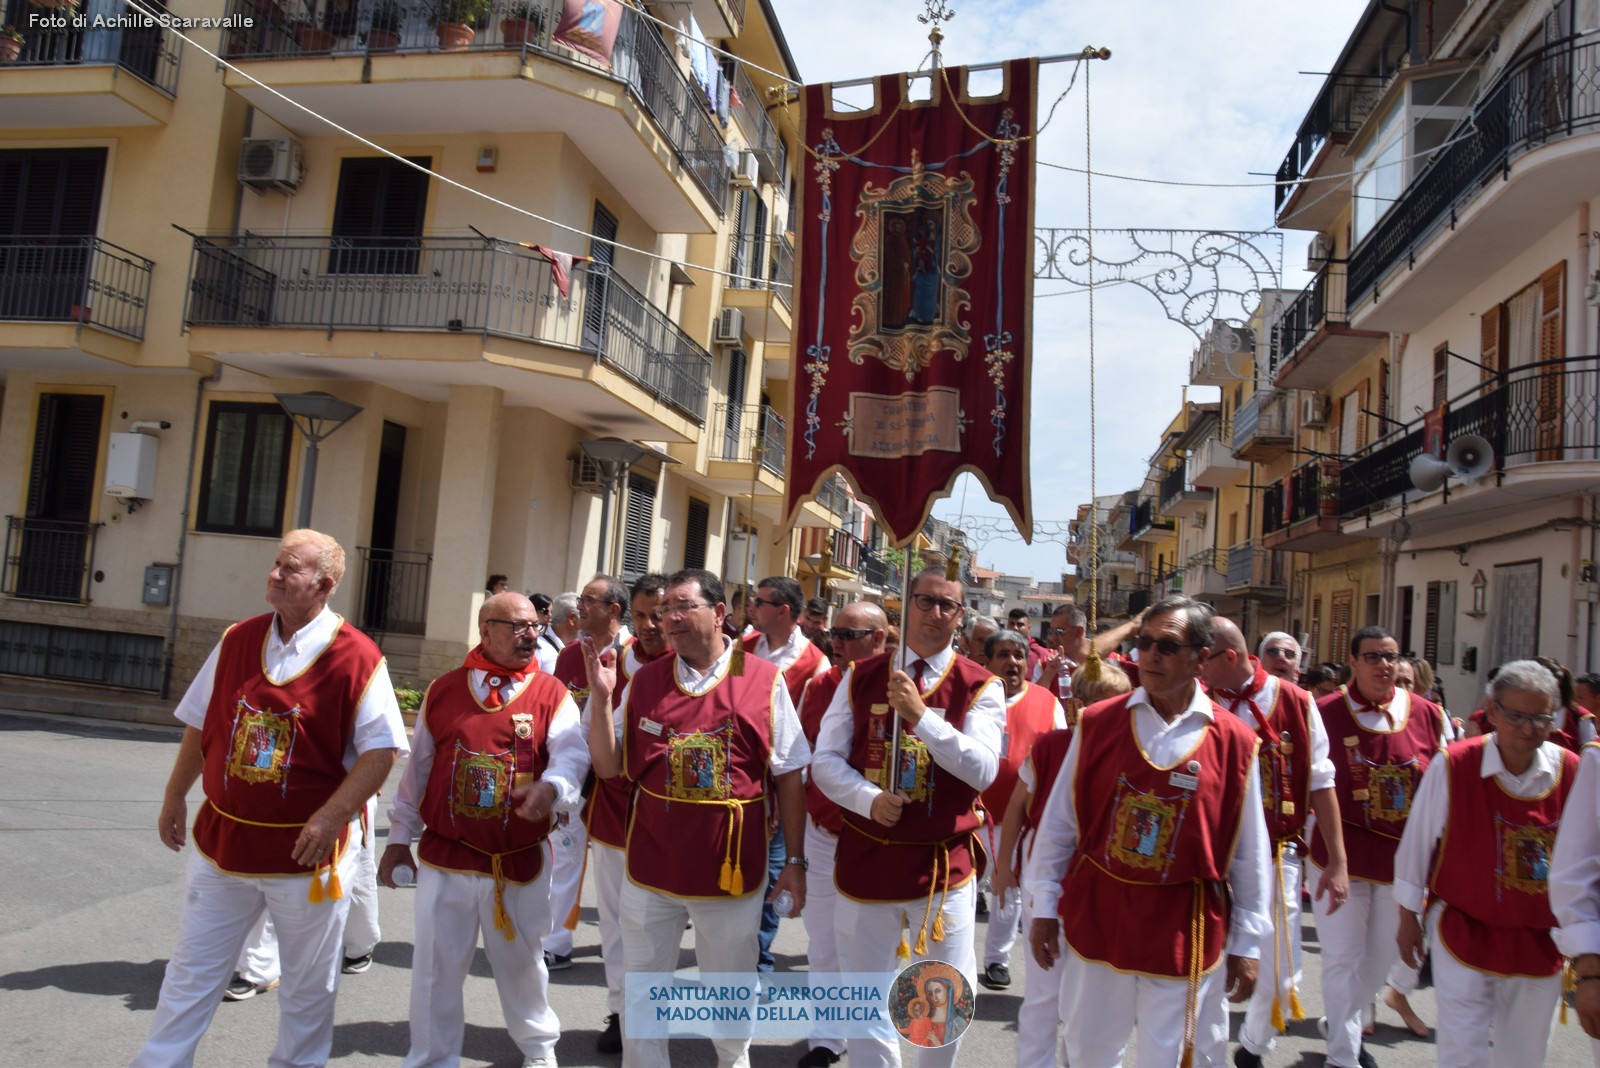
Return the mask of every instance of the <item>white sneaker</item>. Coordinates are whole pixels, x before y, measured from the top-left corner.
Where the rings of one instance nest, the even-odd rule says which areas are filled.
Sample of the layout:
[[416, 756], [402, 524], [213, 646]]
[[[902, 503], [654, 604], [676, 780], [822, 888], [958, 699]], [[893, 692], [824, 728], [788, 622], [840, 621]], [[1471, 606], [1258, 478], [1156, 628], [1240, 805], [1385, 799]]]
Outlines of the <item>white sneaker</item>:
[[558, 1068], [556, 1057], [553, 1054], [540, 1057], [528, 1058], [523, 1062], [522, 1068]]

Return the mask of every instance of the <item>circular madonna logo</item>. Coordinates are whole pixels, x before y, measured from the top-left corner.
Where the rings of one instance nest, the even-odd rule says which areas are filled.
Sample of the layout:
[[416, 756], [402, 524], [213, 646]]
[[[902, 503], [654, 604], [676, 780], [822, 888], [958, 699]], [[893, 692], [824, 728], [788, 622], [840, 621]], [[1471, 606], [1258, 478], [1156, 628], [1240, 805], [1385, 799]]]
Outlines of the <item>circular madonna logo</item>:
[[889, 993], [889, 1014], [894, 1027], [906, 1041], [916, 1046], [941, 1047], [957, 1039], [971, 1022], [974, 1011], [973, 991], [965, 976], [952, 965], [941, 961], [923, 960], [911, 964], [902, 970], [891, 985]]

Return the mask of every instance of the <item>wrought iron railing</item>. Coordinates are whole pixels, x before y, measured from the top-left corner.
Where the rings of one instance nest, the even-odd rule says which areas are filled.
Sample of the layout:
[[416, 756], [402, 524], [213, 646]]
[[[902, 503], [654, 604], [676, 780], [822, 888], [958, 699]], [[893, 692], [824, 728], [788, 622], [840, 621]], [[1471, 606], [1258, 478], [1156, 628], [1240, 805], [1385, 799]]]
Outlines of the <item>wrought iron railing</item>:
[[1160, 505], [1163, 510], [1167, 510], [1172, 503], [1178, 501], [1184, 493], [1210, 493], [1210, 489], [1203, 489], [1194, 485], [1190, 478], [1190, 470], [1187, 463], [1183, 462], [1163, 477], [1160, 484]]
[[794, 250], [789, 240], [783, 234], [768, 234], [759, 241], [745, 243], [754, 246], [747, 250], [748, 257], [735, 257], [735, 272], [729, 276], [728, 287], [736, 289], [771, 289], [786, 306], [792, 308], [793, 292]]
[[717, 406], [716, 425], [722, 426], [723, 432], [720, 448], [714, 454], [715, 458], [726, 461], [750, 462], [756, 459], [758, 447], [761, 467], [781, 477], [784, 473], [786, 456], [786, 421], [768, 405], [731, 405], [723, 403]]
[[864, 584], [881, 589], [897, 589], [900, 585], [900, 572], [898, 566], [885, 559], [879, 552], [869, 550], [863, 554], [861, 576]]
[[703, 424], [707, 409], [712, 357], [663, 312], [603, 263], [576, 266], [564, 297], [555, 283], [549, 261], [502, 242], [462, 238], [405, 238], [271, 237], [238, 235], [196, 238], [190, 262], [187, 321], [190, 325], [345, 330], [476, 333], [524, 340], [591, 353], [666, 404]]
[[832, 533], [831, 549], [835, 565], [859, 574], [862, 570], [865, 546], [861, 539], [843, 529], [835, 529]]
[[1226, 589], [1285, 587], [1281, 553], [1264, 549], [1251, 542], [1231, 546], [1227, 551]]
[[735, 62], [732, 67], [733, 114], [745, 136], [747, 146], [757, 160], [761, 178], [764, 182], [782, 184], [786, 168], [786, 147], [765, 109], [765, 95], [759, 91], [749, 77], [744, 64]]
[[[169, 96], [175, 97], [182, 41], [176, 35], [159, 25], [129, 27], [95, 26], [92, 22], [101, 15], [81, 14], [73, 8], [59, 8], [50, 12], [45, 7], [23, 8], [18, 9], [28, 12], [30, 17], [18, 17], [15, 24], [23, 38], [18, 55], [6, 63], [8, 67], [28, 66], [57, 67], [115, 66], [132, 74]], [[33, 17], [62, 17], [69, 24], [61, 27], [44, 26]], [[85, 17], [88, 24], [81, 27], [70, 25], [75, 17]]]
[[1130, 517], [1130, 533], [1135, 537], [1151, 529], [1171, 530], [1175, 527], [1173, 521], [1165, 518], [1160, 512], [1156, 502], [1147, 498], [1139, 502]]
[[[1532, 363], [1498, 373], [1447, 403], [1441, 448], [1467, 434], [1487, 439], [1494, 455], [1494, 473], [1530, 463], [1600, 459], [1600, 355]], [[1396, 436], [1385, 438], [1342, 464], [1338, 509], [1344, 517], [1366, 513], [1413, 488], [1409, 474], [1410, 464], [1426, 445], [1422, 420], [1413, 420]]]
[[1298, 188], [1298, 181], [1307, 174], [1317, 154], [1331, 136], [1354, 134], [1367, 119], [1381, 96], [1385, 79], [1376, 75], [1332, 74], [1327, 78], [1319, 95], [1304, 120], [1276, 176], [1274, 212], [1275, 217]]
[[[621, 20], [609, 62], [554, 37], [564, 5], [561, 0], [312, 0], [302, 3], [262, 0], [229, 0], [228, 13], [253, 22], [224, 31], [224, 48], [232, 59], [249, 59], [459, 51], [515, 51], [585, 67], [621, 81], [649, 115], [718, 212], [724, 212], [729, 184], [723, 137], [699, 86], [692, 83], [657, 28], [632, 8], [622, 4]], [[439, 28], [442, 13], [453, 15], [452, 23], [472, 31], [469, 38], [450, 37], [451, 30]]]
[[815, 502], [836, 515], [842, 516], [848, 511], [850, 498], [843, 481], [839, 476], [834, 476], [820, 486], [815, 495]]
[[19, 620], [0, 620], [0, 674], [94, 684], [155, 692], [162, 688], [165, 661], [163, 637], [158, 635], [117, 632], [97, 627], [70, 627]]
[[153, 261], [94, 236], [0, 236], [0, 320], [83, 323], [134, 339], [143, 339]]
[[1290, 362], [1313, 334], [1325, 324], [1347, 322], [1346, 296], [1346, 264], [1342, 261], [1330, 261], [1320, 268], [1309, 285], [1291, 302], [1275, 325], [1275, 336], [1270, 358], [1269, 375], [1275, 378], [1284, 364]]
[[361, 546], [357, 548], [361, 559], [361, 629], [374, 634], [390, 633], [420, 635], [425, 633], [432, 554], [424, 552], [376, 548]]
[[7, 595], [30, 599], [88, 604], [97, 532], [101, 524], [95, 523], [8, 516], [3, 579], [0, 591]]
[[1592, 36], [1549, 44], [1514, 63], [1495, 80], [1443, 147], [1350, 257], [1348, 303], [1356, 305], [1369, 296], [1378, 279], [1399, 261], [1414, 262], [1417, 251], [1442, 228], [1455, 226], [1460, 210], [1482, 192], [1510, 175], [1511, 164], [1524, 153], [1600, 125], [1600, 37]]
[[1292, 422], [1289, 401], [1290, 394], [1285, 391], [1259, 389], [1235, 412], [1232, 448], [1236, 453], [1258, 440], [1287, 440], [1291, 437]]

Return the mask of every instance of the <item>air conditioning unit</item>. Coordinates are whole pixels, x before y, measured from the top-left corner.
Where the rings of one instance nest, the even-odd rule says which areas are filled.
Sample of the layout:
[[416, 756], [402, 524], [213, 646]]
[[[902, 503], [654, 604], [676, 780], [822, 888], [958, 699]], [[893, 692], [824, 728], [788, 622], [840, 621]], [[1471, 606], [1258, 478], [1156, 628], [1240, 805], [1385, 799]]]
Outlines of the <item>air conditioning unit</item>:
[[752, 189], [756, 187], [759, 181], [760, 169], [755, 153], [748, 151], [741, 151], [738, 156], [737, 161], [731, 172], [730, 177], [731, 182], [734, 187]]
[[737, 308], [722, 308], [714, 324], [713, 341], [719, 344], [737, 345], [742, 344], [744, 332], [744, 318], [742, 310]]
[[1307, 261], [1306, 270], [1315, 272], [1333, 256], [1333, 239], [1331, 235], [1323, 233], [1317, 233], [1312, 237], [1307, 250]]
[[1331, 398], [1322, 393], [1313, 393], [1302, 396], [1301, 407], [1301, 425], [1305, 428], [1326, 428], [1331, 414]]
[[570, 469], [569, 482], [572, 488], [576, 490], [598, 491], [603, 489], [603, 480], [597, 465], [584, 453], [570, 458]]
[[303, 153], [301, 143], [289, 138], [245, 138], [242, 143], [239, 161], [238, 177], [240, 181], [258, 187], [271, 185], [291, 194], [297, 189], [304, 172]]

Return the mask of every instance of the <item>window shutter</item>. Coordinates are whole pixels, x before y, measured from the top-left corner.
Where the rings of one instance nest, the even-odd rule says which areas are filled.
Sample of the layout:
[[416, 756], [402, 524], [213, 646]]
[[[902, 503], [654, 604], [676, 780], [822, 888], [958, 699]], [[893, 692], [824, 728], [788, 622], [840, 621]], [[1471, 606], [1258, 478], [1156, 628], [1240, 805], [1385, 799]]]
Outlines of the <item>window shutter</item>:
[[99, 453], [104, 396], [83, 394], [44, 394], [40, 396], [27, 500], [27, 517], [78, 522], [88, 522], [95, 493], [94, 479]]
[[683, 560], [684, 568], [701, 569], [705, 567], [710, 507], [708, 502], [690, 496], [688, 503], [685, 531], [685, 542]]
[[1427, 583], [1424, 628], [1423, 658], [1431, 664], [1438, 662], [1441, 583], [1435, 581]]
[[[332, 228], [333, 236], [347, 240], [330, 257], [330, 273], [415, 274], [418, 268], [418, 249], [405, 239], [421, 238], [425, 214], [428, 176], [403, 163], [385, 158], [348, 158], [341, 163]], [[408, 162], [431, 168], [431, 157], [412, 157]]]
[[[1566, 263], [1563, 261], [1539, 277], [1540, 311], [1537, 358], [1541, 362], [1562, 360], [1565, 355], [1565, 325], [1564, 302]], [[1538, 459], [1543, 462], [1562, 459], [1564, 400], [1564, 368], [1558, 366], [1539, 368], [1537, 418]]]
[[608, 270], [615, 260], [614, 242], [618, 233], [617, 219], [597, 201], [593, 210], [589, 256], [598, 270], [591, 270], [588, 274], [589, 282], [583, 312], [583, 334], [581, 347], [587, 351], [601, 352], [606, 330], [608, 286]]
[[[1391, 370], [1389, 362], [1385, 360], [1379, 363], [1379, 394], [1377, 410], [1386, 420], [1391, 416], [1390, 401], [1390, 378]], [[1389, 423], [1382, 421], [1377, 429], [1378, 438], [1385, 436]]]
[[1481, 378], [1486, 379], [1499, 372], [1503, 367], [1502, 358], [1504, 347], [1506, 325], [1503, 304], [1497, 304], [1484, 312], [1480, 320], [1480, 362], [1483, 366]]
[[657, 487], [655, 481], [635, 473], [629, 473], [624, 530], [623, 563], [624, 576], [633, 579], [649, 572], [649, 556], [652, 521]]
[[1455, 626], [1457, 611], [1457, 597], [1458, 585], [1456, 581], [1445, 581], [1440, 583], [1438, 605], [1438, 614], [1436, 650], [1437, 659], [1432, 663], [1448, 665], [1455, 663]]

